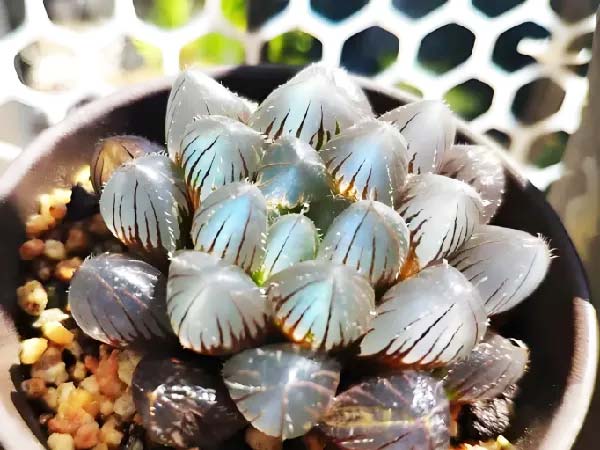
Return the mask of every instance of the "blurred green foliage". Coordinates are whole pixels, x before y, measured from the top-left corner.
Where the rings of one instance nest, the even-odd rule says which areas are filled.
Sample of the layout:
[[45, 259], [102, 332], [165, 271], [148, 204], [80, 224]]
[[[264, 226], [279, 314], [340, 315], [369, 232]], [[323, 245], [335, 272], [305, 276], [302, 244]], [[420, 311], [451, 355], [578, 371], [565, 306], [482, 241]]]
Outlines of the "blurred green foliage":
[[471, 79], [450, 89], [444, 96], [445, 100], [454, 112], [466, 120], [472, 120], [488, 110], [492, 101], [494, 92], [489, 86], [475, 79]]
[[221, 0], [221, 7], [223, 14], [233, 25], [242, 30], [247, 30], [246, 0]]
[[311, 35], [299, 30], [287, 32], [275, 37], [266, 44], [266, 60], [271, 63], [298, 65], [306, 64], [312, 61], [320, 59], [321, 55], [321, 43]]
[[423, 96], [423, 92], [417, 87], [405, 81], [400, 81], [402, 82], [396, 83], [396, 87], [401, 90], [405, 91], [417, 97], [422, 98]]
[[194, 64], [207, 66], [214, 65], [232, 65], [244, 62], [245, 56], [245, 50], [243, 44], [237, 40], [218, 33], [209, 33], [186, 45], [181, 49], [179, 58], [180, 66], [182, 69]]
[[158, 26], [165, 28], [174, 28], [179, 27], [187, 23], [195, 10], [200, 9], [203, 5], [204, 1], [190, 0], [154, 0], [149, 15], [149, 19]]
[[144, 62], [144, 66], [153, 69], [160, 69], [162, 66], [162, 54], [160, 49], [144, 41], [135, 38], [131, 38], [131, 43]]
[[566, 132], [560, 131], [540, 137], [533, 145], [530, 151], [532, 162], [534, 165], [540, 168], [545, 168], [560, 162], [564, 153], [569, 136]]

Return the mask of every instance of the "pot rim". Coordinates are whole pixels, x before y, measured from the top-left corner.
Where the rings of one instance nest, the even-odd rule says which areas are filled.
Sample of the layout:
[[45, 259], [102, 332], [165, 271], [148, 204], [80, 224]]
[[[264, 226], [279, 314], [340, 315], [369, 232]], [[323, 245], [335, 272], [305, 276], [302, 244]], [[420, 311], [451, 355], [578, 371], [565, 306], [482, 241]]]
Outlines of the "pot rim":
[[[573, 302], [574, 314], [574, 352], [564, 393], [560, 403], [550, 421], [550, 426], [538, 445], [537, 450], [567, 450], [572, 447], [586, 417], [594, 390], [598, 360], [598, 324], [595, 310], [589, 299], [575, 298]], [[8, 167], [0, 179], [0, 203], [6, 202], [14, 188], [36, 162], [50, 152], [56, 142], [63, 136], [75, 133], [83, 124], [95, 121], [108, 111], [169, 88], [175, 77], [171, 76], [123, 88], [105, 97], [90, 102], [69, 115], [59, 123], [43, 131]], [[30, 449], [33, 435], [10, 400], [2, 399], [7, 394], [0, 392], [0, 419], [4, 425], [0, 429], [0, 449], [3, 445], [6, 450], [21, 450], [26, 442]], [[555, 217], [564, 234], [568, 235], [557, 215], [545, 201], [541, 193], [529, 183], [516, 162], [489, 137], [471, 131], [467, 122], [458, 119], [457, 130], [470, 140], [490, 147], [501, 159], [506, 167], [522, 187], [537, 191], [537, 195]], [[414, 101], [418, 98], [397, 88], [384, 86], [368, 78], [352, 76], [364, 88], [406, 102]], [[12, 321], [0, 307], [0, 348], [6, 351], [18, 350], [18, 344]], [[213, 77], [223, 76], [233, 69], [239, 70], [259, 68], [293, 72], [289, 66], [270, 65], [250, 66], [243, 65], [214, 68], [204, 72]], [[581, 272], [585, 274], [582, 263], [577, 255]], [[584, 281], [587, 293], [589, 289], [586, 278]], [[14, 342], [4, 343], [12, 336]], [[5, 377], [7, 373], [0, 373], [0, 379]], [[42, 449], [42, 445], [38, 442], [37, 448]], [[17, 354], [13, 362], [18, 363]]]

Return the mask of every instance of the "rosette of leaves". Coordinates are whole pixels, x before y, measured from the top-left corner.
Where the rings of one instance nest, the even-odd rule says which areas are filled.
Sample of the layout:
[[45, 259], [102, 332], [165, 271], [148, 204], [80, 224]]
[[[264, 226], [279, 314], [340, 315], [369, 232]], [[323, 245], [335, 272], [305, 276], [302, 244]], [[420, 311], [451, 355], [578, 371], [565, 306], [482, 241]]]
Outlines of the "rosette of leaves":
[[[157, 377], [136, 372], [137, 386], [157, 397], [136, 400], [147, 412], [144, 419], [154, 439], [166, 445], [200, 445], [199, 436], [212, 436], [213, 419], [189, 415], [211, 413], [213, 405], [194, 394], [212, 389], [228, 423], [237, 430], [241, 415], [259, 432], [277, 441], [299, 437], [315, 426], [340, 448], [374, 450], [382, 447], [448, 449], [449, 399], [459, 405], [492, 400], [515, 384], [525, 370], [528, 351], [488, 329], [488, 317], [505, 311], [528, 298], [542, 281], [552, 258], [545, 239], [488, 224], [501, 202], [505, 181], [501, 159], [489, 147], [456, 145], [456, 120], [446, 105], [433, 99], [404, 105], [375, 118], [365, 94], [345, 71], [316, 64], [303, 70], [263, 99], [254, 111], [249, 102], [199, 72], [185, 72], [176, 79], [169, 98], [165, 126], [169, 156], [142, 151], [116, 157], [109, 151], [94, 162], [99, 184], [104, 184], [99, 206], [109, 229], [135, 252], [160, 251], [171, 258], [163, 273], [147, 264], [117, 257], [113, 268], [92, 258], [75, 277], [71, 292], [71, 308], [82, 329], [95, 338], [121, 346], [165, 340], [170, 325], [180, 345], [205, 357], [229, 356], [221, 374], [205, 374], [177, 362], [176, 371], [162, 386]], [[342, 376], [356, 361], [367, 362], [372, 376], [335, 395]], [[121, 281], [116, 282], [118, 267], [127, 266]], [[180, 410], [174, 401], [180, 394], [185, 400]], [[111, 176], [99, 164], [109, 161]], [[168, 423], [169, 410], [177, 421]]]

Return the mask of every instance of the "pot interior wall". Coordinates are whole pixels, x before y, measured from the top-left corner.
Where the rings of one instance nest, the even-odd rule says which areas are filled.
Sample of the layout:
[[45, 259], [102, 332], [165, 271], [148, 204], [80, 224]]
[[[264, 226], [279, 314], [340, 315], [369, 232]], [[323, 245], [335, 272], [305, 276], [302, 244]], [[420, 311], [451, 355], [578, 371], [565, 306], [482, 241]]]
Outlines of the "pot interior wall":
[[[531, 348], [531, 368], [523, 381], [513, 422], [507, 437], [521, 443], [521, 448], [535, 449], [536, 438], [545, 432], [564, 392], [573, 355], [574, 341], [573, 297], [589, 298], [583, 271], [578, 258], [557, 216], [545, 202], [541, 193], [529, 185], [523, 186], [510, 174], [504, 204], [493, 222], [503, 226], [525, 230], [534, 234], [540, 233], [548, 239], [556, 257], [544, 282], [531, 298], [504, 316], [494, 320], [494, 325], [502, 334], [524, 340]], [[65, 186], [72, 176], [72, 170], [89, 162], [95, 141], [107, 135], [125, 133], [142, 135], [156, 142], [164, 142], [164, 116], [169, 87], [162, 85], [143, 97], [136, 98], [109, 111], [90, 112], [89, 108], [74, 112], [80, 121], [59, 137], [41, 143], [23, 158], [28, 162], [19, 162], [9, 170], [1, 186], [10, 186], [0, 204], [0, 303], [13, 318], [17, 318], [15, 290], [22, 281], [19, 271], [18, 247], [24, 239], [24, 218], [35, 210], [36, 196], [58, 185]], [[219, 78], [227, 87], [252, 100], [260, 101], [275, 87], [293, 75], [295, 69], [255, 67], [243, 67], [224, 74]], [[374, 110], [381, 113], [401, 104], [401, 100], [380, 92], [368, 91]], [[19, 410], [35, 431], [40, 431], [29, 405], [17, 394], [12, 397]]]

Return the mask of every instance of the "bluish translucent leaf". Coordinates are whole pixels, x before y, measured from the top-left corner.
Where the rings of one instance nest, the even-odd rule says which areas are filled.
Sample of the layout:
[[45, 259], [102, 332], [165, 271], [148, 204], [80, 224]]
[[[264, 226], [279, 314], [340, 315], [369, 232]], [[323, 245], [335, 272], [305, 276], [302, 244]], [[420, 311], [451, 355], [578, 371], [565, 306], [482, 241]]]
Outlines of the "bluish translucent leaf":
[[398, 131], [387, 123], [371, 119], [361, 122], [347, 129], [328, 143], [321, 152], [321, 156], [334, 182], [336, 192], [353, 201], [360, 200], [376, 200], [391, 206], [397, 205], [400, 194], [406, 178], [407, 170], [407, 159], [406, 142]]
[[366, 279], [347, 266], [334, 264], [327, 261], [306, 261], [297, 264], [272, 276], [269, 280], [269, 286], [267, 291], [268, 299], [274, 306], [275, 323], [292, 341], [304, 343], [314, 349], [332, 350], [349, 345], [361, 337], [367, 330], [374, 312], [375, 293]]
[[438, 261], [450, 255], [460, 247], [471, 235], [482, 220], [483, 204], [479, 195], [473, 188], [465, 183], [439, 175], [432, 174], [412, 175], [406, 185], [401, 198], [398, 211], [405, 220], [412, 235], [412, 241], [418, 267], [423, 268], [433, 262]]
[[478, 344], [467, 357], [451, 364], [447, 368], [447, 372], [443, 379], [445, 387], [454, 402], [469, 402], [480, 400], [493, 399], [504, 392], [512, 385], [518, 382], [525, 373], [529, 359], [529, 349], [520, 341], [505, 338], [489, 330], [483, 341]]
[[233, 93], [209, 76], [196, 69], [189, 69], [182, 72], [175, 80], [168, 99], [165, 122], [165, 134], [170, 157], [175, 161], [179, 160], [181, 153], [180, 145], [187, 126], [192, 122], [194, 117], [200, 115], [222, 115], [246, 122], [250, 115], [250, 106], [248, 102]]
[[365, 117], [373, 117], [368, 100], [361, 89], [342, 69], [327, 67], [321, 64], [313, 64], [300, 72], [286, 83], [271, 92], [252, 115], [249, 122], [251, 126], [273, 139], [286, 135], [294, 136], [318, 149], [341, 130], [345, 129]]
[[247, 179], [251, 180], [255, 177], [263, 150], [263, 138], [259, 133], [239, 121], [223, 116], [199, 116], [186, 129], [186, 133], [181, 144], [181, 161], [187, 186], [196, 205], [200, 204], [208, 195], [216, 189], [226, 184]]
[[279, 217], [269, 229], [266, 244], [266, 250], [262, 266], [258, 277], [261, 284], [272, 275], [290, 267], [299, 262], [314, 259], [316, 255], [318, 242], [318, 233], [312, 221], [303, 215], [299, 214], [288, 214]]
[[341, 213], [333, 223], [324, 237], [319, 250], [319, 259], [326, 259], [338, 264], [344, 264], [356, 270], [362, 275], [368, 278], [374, 288], [387, 287], [395, 282], [408, 255], [410, 236], [403, 218], [391, 208], [382, 203], [375, 201], [364, 200], [351, 205]]
[[263, 338], [267, 330], [267, 321], [269, 317], [269, 307], [265, 297], [249, 276], [239, 267], [231, 265], [215, 256], [195, 251], [182, 251], [175, 255], [170, 265], [167, 292], [168, 315], [182, 346], [203, 354], [229, 354], [256, 344]]
[[291, 136], [285, 136], [269, 147], [266, 151], [258, 172], [257, 185], [265, 197], [269, 206], [288, 209], [294, 208], [305, 202], [309, 202], [327, 195], [330, 191], [330, 182], [323, 163], [318, 153], [307, 144]]
[[134, 159], [117, 169], [106, 184], [100, 199], [100, 211], [107, 226], [115, 236], [128, 246], [145, 252], [164, 251], [169, 255], [182, 245], [187, 238], [187, 228], [182, 225], [189, 215], [185, 184], [182, 179], [180, 170], [164, 155], [153, 154]]
[[324, 415], [333, 398], [340, 379], [340, 366], [336, 361], [311, 352], [293, 344], [276, 344], [248, 350], [234, 356], [224, 364], [223, 375], [226, 385], [239, 410], [253, 426], [267, 435], [278, 437], [284, 440], [300, 436], [309, 431]]
[[551, 262], [551, 254], [548, 245], [542, 237], [529, 235], [527, 232], [494, 226], [486, 225], [478, 228], [468, 241], [456, 253], [450, 260], [451, 264], [459, 270], [472, 282], [479, 292], [484, 302], [488, 315], [493, 315], [509, 310], [527, 298], [539, 285], [545, 277]]
[[213, 254], [232, 264], [236, 264], [248, 272], [254, 272], [259, 268], [264, 252], [264, 241], [267, 230], [267, 208], [265, 199], [257, 187], [245, 182], [234, 182], [218, 189], [208, 196], [196, 211], [193, 221], [191, 233], [195, 249], [201, 251]]
[[361, 341], [361, 356], [375, 356], [394, 365], [424, 368], [441, 366], [468, 355], [485, 334], [487, 317], [480, 298], [476, 290], [460, 272], [448, 265], [444, 264], [422, 270], [419, 274], [395, 285], [385, 293], [377, 310], [377, 315], [372, 322], [371, 329]]
[[505, 184], [504, 168], [500, 159], [492, 150], [483, 146], [467, 145], [455, 145], [445, 153], [440, 172], [442, 175], [460, 180], [469, 184], [480, 194], [484, 205], [483, 218], [485, 222], [489, 222], [494, 215], [501, 203]]
[[402, 134], [406, 140], [409, 160], [408, 171], [417, 174], [431, 172], [436, 172], [440, 169], [444, 155], [454, 142], [456, 131], [456, 121], [451, 111], [441, 100], [422, 100], [396, 108], [382, 115], [380, 119], [392, 123]]
[[319, 427], [338, 448], [350, 450], [378, 450], [382, 449], [397, 450], [448, 450], [450, 442], [449, 434], [450, 418], [449, 405], [441, 383], [427, 374], [413, 371], [406, 371], [391, 376], [372, 378], [354, 386], [338, 395], [328, 413], [321, 423]]
[[166, 312], [165, 289], [166, 280], [159, 270], [147, 263], [122, 254], [112, 254], [106, 253], [95, 257], [86, 259], [77, 271], [71, 281], [69, 292], [69, 302], [71, 313], [78, 325], [86, 334], [95, 339], [111, 345], [120, 347], [133, 346], [142, 347], [152, 343], [157, 344], [169, 342], [174, 338]]

